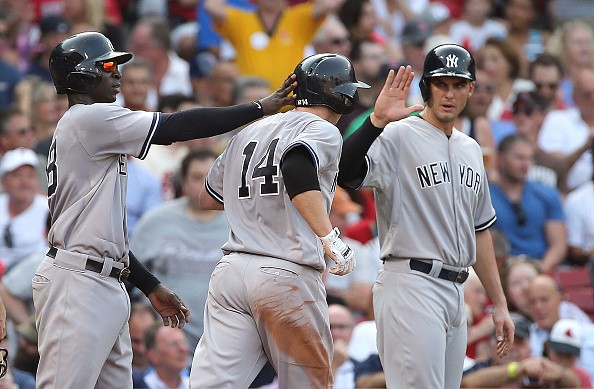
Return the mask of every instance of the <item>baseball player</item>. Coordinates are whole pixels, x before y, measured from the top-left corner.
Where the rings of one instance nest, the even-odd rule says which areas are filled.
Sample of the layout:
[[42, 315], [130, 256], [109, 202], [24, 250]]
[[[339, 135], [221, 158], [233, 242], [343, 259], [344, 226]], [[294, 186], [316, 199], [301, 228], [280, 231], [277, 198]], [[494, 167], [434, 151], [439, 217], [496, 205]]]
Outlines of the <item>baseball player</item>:
[[[467, 334], [462, 285], [468, 276], [468, 267], [473, 265], [494, 305], [493, 318], [495, 322], [499, 353], [504, 353], [512, 345], [514, 328], [508, 312], [496, 265], [489, 228], [497, 218], [491, 203], [480, 147], [476, 142], [453, 127], [454, 121], [473, 92], [475, 76], [475, 64], [472, 55], [460, 46], [447, 44], [436, 47], [426, 55], [420, 86], [426, 105], [404, 108], [409, 86], [401, 83], [386, 84], [374, 107], [374, 111], [360, 129], [345, 141], [338, 182], [351, 187], [365, 186], [373, 188], [377, 205], [377, 222], [384, 268], [380, 271], [373, 289], [373, 303], [378, 333], [378, 350], [385, 372], [387, 388], [460, 388]], [[413, 110], [422, 110], [421, 115], [406, 117]], [[399, 73], [411, 70], [399, 68]]]
[[49, 67], [57, 93], [68, 95], [69, 108], [57, 125], [49, 152], [47, 171], [51, 227], [48, 237], [50, 249], [38, 268], [33, 280], [33, 298], [36, 311], [40, 358], [37, 375], [37, 388], [132, 388], [131, 364], [132, 355], [128, 324], [130, 301], [123, 282], [126, 278], [146, 295], [167, 326], [182, 328], [189, 319], [189, 311], [175, 294], [161, 284], [129, 251], [126, 231], [125, 202], [127, 175], [127, 153], [141, 158], [145, 157], [151, 144], [162, 144], [219, 134], [276, 111], [286, 104], [292, 103], [293, 75], [275, 93], [256, 103], [217, 109], [194, 109], [171, 114], [128, 110], [113, 103], [119, 90], [121, 75], [117, 66], [131, 59], [131, 53], [116, 52], [108, 39], [100, 33], [86, 32], [69, 37], [56, 46], [50, 55]]
[[295, 91], [297, 108], [259, 121], [247, 127], [234, 137], [212, 167], [205, 182], [205, 191], [201, 193], [201, 203], [205, 208], [225, 209], [231, 229], [229, 239], [222, 247], [225, 254], [216, 267], [211, 277], [205, 311], [204, 332], [194, 355], [190, 379], [191, 387], [197, 389], [246, 389], [269, 359], [278, 374], [280, 388], [329, 388], [332, 384], [330, 365], [333, 351], [322, 274], [325, 267], [324, 253], [334, 261], [336, 266], [329, 271], [338, 275], [348, 274], [355, 266], [354, 252], [340, 239], [338, 229], [331, 226], [329, 212], [334, 193], [342, 141], [340, 133], [335, 124], [342, 115], [352, 110], [358, 88], [368, 88], [367, 84], [357, 81], [352, 65], [346, 57], [336, 54], [317, 54], [303, 60], [295, 69], [298, 85]]

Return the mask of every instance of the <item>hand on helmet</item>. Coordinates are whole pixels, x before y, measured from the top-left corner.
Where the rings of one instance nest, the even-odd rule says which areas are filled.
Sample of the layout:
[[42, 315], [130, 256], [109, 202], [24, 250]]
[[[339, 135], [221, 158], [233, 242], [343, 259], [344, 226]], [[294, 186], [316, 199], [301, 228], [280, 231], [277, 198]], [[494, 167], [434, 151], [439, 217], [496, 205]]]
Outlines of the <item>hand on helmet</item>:
[[341, 231], [335, 226], [332, 231], [327, 235], [320, 238], [326, 255], [335, 262], [336, 267], [329, 269], [330, 273], [341, 276], [350, 273], [356, 266], [356, 261], [354, 257], [354, 253], [351, 248], [342, 241], [339, 236]]
[[297, 86], [295, 74], [291, 73], [279, 88], [270, 95], [260, 100], [259, 103], [261, 105], [264, 115], [269, 115], [277, 113], [283, 106], [294, 105], [295, 96], [290, 94]]

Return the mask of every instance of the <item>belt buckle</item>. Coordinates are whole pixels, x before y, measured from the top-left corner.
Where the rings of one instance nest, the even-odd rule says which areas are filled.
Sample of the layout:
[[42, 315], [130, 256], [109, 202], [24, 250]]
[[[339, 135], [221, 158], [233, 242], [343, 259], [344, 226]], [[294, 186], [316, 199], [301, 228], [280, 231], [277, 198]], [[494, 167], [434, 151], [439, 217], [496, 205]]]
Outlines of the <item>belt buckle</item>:
[[120, 271], [117, 278], [120, 283], [124, 282], [129, 276], [130, 275], [130, 271], [128, 267], [125, 267], [120, 270]]
[[452, 281], [458, 283], [464, 283], [468, 277], [469, 273], [469, 272], [463, 269], [458, 270], [460, 271], [451, 271], [448, 278]]

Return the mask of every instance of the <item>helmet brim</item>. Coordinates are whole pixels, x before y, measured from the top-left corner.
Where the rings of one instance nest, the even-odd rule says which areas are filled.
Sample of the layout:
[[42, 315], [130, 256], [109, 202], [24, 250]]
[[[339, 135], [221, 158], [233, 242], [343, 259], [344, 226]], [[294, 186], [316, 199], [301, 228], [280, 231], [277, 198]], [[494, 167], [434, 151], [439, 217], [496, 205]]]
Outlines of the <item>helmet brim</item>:
[[425, 77], [425, 78], [446, 77], [457, 77], [467, 79], [473, 81], [476, 79], [471, 75], [454, 71], [448, 72], [449, 71], [438, 70], [440, 71], [432, 72], [426, 76]]
[[132, 59], [133, 55], [131, 53], [114, 51], [105, 54], [94, 59], [95, 62], [103, 62], [112, 60], [119, 64], [122, 64], [127, 62]]
[[370, 87], [369, 85], [360, 81], [355, 82], [349, 82], [338, 85], [330, 89], [332, 92], [348, 96], [352, 98], [356, 93], [358, 88], [365, 89], [369, 89]]

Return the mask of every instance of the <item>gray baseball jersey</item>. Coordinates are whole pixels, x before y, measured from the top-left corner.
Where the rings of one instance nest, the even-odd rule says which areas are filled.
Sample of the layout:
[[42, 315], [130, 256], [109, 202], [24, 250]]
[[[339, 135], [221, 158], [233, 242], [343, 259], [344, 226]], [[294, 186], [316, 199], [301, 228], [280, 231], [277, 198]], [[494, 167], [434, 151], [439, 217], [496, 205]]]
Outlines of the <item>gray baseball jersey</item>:
[[206, 181], [206, 188], [209, 194], [224, 204], [231, 229], [229, 239], [222, 248], [226, 252], [243, 252], [274, 257], [322, 270], [325, 266], [324, 253], [319, 239], [294, 207], [285, 190], [280, 167], [283, 156], [293, 147], [304, 146], [310, 153], [316, 165], [320, 187], [326, 207], [329, 212], [335, 189], [342, 139], [335, 126], [313, 114], [297, 111], [290, 111], [268, 117], [252, 124], [233, 137], [224, 153], [219, 157], [211, 169]]
[[[480, 146], [474, 140], [455, 129], [449, 139], [420, 117], [413, 116], [388, 125], [380, 136], [372, 145], [367, 154], [368, 171], [362, 185], [374, 188], [377, 212], [387, 216], [378, 218], [378, 231], [381, 244], [381, 257], [440, 259], [446, 264], [458, 267], [466, 267], [475, 263], [476, 249], [476, 240], [474, 232], [486, 229], [494, 223], [496, 218], [491, 202]], [[444, 201], [454, 206], [445, 209], [440, 206]]]
[[52, 216], [52, 225], [48, 236], [49, 244], [56, 247], [97, 257], [109, 257], [118, 260], [126, 257], [128, 248], [125, 209], [125, 202], [127, 179], [127, 153], [144, 159], [150, 146], [150, 142], [159, 121], [160, 114], [152, 112], [132, 111], [114, 104], [105, 104], [97, 103], [90, 105], [77, 104], [71, 107], [58, 123], [49, 152], [47, 172], [49, 205]]

